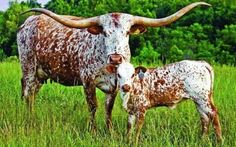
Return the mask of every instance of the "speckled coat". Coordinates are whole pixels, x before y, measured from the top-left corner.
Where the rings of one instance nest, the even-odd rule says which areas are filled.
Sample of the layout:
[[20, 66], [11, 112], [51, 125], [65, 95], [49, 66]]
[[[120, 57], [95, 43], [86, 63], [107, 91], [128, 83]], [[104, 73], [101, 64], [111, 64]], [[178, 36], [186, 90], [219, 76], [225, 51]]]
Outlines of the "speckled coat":
[[207, 133], [210, 122], [213, 122], [217, 139], [221, 141], [221, 129], [218, 117], [217, 110], [213, 103], [212, 95], [213, 93], [213, 89], [214, 73], [212, 67], [207, 63], [203, 61], [191, 61], [185, 60], [183, 61], [167, 65], [163, 67], [155, 68], [146, 68], [141, 66], [134, 69], [134, 67], [129, 63], [122, 63], [118, 68], [118, 81], [121, 91], [121, 96], [123, 100], [123, 105], [129, 114], [128, 127], [128, 135], [130, 130], [134, 123], [136, 123], [137, 134], [136, 138], [137, 140], [142, 126], [147, 109], [160, 106], [165, 106], [173, 108], [180, 102], [185, 99], [191, 99], [196, 105], [199, 113], [201, 117], [203, 135]]

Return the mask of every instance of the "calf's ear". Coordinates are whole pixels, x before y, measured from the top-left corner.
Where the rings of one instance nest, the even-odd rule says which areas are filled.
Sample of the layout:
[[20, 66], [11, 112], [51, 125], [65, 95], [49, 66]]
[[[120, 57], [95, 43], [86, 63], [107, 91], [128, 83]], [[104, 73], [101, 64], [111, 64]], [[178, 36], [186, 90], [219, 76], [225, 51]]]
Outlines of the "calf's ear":
[[117, 67], [116, 66], [112, 64], [108, 64], [107, 66], [106, 64], [105, 70], [106, 72], [112, 74], [112, 73], [116, 73], [117, 71]]
[[91, 26], [93, 27], [89, 27], [87, 30], [88, 32], [92, 34], [97, 35], [103, 32], [103, 28], [100, 26]]
[[137, 67], [135, 69], [135, 73], [138, 74], [139, 79], [141, 79], [141, 81], [144, 77], [145, 73], [147, 70], [148, 69], [142, 66]]
[[135, 73], [137, 74], [141, 73], [145, 73], [147, 70], [148, 69], [142, 66], [139, 66], [135, 68]]

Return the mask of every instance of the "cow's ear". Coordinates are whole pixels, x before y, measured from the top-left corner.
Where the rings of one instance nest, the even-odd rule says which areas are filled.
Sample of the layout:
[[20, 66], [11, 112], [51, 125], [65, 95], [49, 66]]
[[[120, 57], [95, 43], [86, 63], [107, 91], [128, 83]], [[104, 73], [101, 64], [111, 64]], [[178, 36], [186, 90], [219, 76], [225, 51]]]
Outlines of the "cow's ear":
[[148, 69], [142, 66], [139, 66], [135, 68], [135, 73], [137, 74], [141, 73], [145, 73], [147, 70]]
[[109, 64], [107, 66], [106, 64], [105, 70], [106, 72], [112, 74], [112, 73], [116, 73], [117, 71], [117, 67], [115, 65]]
[[145, 27], [142, 25], [133, 25], [130, 29], [130, 34], [133, 35], [134, 35], [146, 32], [146, 27]]
[[94, 26], [87, 28], [87, 31], [92, 34], [97, 35], [103, 32], [103, 28], [100, 26]]

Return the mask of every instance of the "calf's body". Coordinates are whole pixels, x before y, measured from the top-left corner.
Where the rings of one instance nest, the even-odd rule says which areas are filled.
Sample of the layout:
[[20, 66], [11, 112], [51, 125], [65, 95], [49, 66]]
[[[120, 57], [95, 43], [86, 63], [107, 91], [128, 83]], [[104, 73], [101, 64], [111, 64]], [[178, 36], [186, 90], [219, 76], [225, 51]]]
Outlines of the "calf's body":
[[121, 91], [121, 97], [123, 100], [123, 105], [129, 114], [128, 123], [128, 135], [130, 134], [130, 130], [135, 123], [136, 125], [136, 143], [138, 140], [141, 128], [143, 124], [146, 111], [150, 108], [161, 106], [165, 106], [173, 108], [180, 102], [185, 99], [191, 99], [195, 103], [201, 118], [202, 130], [203, 135], [207, 134], [209, 127], [210, 122], [213, 122], [214, 127], [216, 135], [218, 140], [221, 140], [221, 129], [217, 112], [217, 110], [213, 102], [212, 96], [213, 92], [213, 85], [214, 73], [212, 67], [207, 63], [203, 61], [190, 61], [186, 60], [168, 65], [158, 68], [148, 69], [144, 67], [139, 67], [135, 68], [129, 63], [124, 63], [120, 65], [117, 70], [118, 78], [118, 83], [120, 87]]

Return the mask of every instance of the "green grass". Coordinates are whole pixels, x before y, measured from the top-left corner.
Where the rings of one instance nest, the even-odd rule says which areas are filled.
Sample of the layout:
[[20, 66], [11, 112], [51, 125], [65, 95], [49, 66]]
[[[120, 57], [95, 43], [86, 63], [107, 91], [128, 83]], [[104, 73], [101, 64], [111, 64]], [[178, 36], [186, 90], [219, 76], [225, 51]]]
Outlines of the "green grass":
[[[104, 106], [104, 95], [99, 89], [97, 95], [99, 103], [96, 119], [97, 123], [97, 131], [96, 135], [90, 133], [87, 129], [89, 114], [82, 87], [66, 87], [55, 83], [49, 84], [45, 84], [41, 89], [37, 96], [35, 106], [35, 116], [29, 121], [27, 121], [27, 113], [24, 102], [20, 100], [21, 90], [20, 84], [21, 72], [19, 62], [2, 62], [0, 65], [0, 146], [4, 145], [13, 146], [128, 146], [125, 142], [125, 134], [126, 130], [127, 114], [122, 108], [120, 98], [117, 97], [113, 111], [113, 117], [114, 133], [111, 137], [106, 129], [105, 125]], [[141, 133], [140, 146], [217, 146], [212, 127], [210, 131], [209, 138], [202, 140], [200, 137], [200, 126], [199, 117], [194, 105], [191, 101], [185, 101], [179, 105], [174, 111], [164, 107], [149, 110], [146, 117], [144, 126]], [[219, 111], [224, 140], [223, 146], [236, 146], [236, 71], [235, 67], [221, 66], [215, 66], [215, 72], [214, 99]]]

